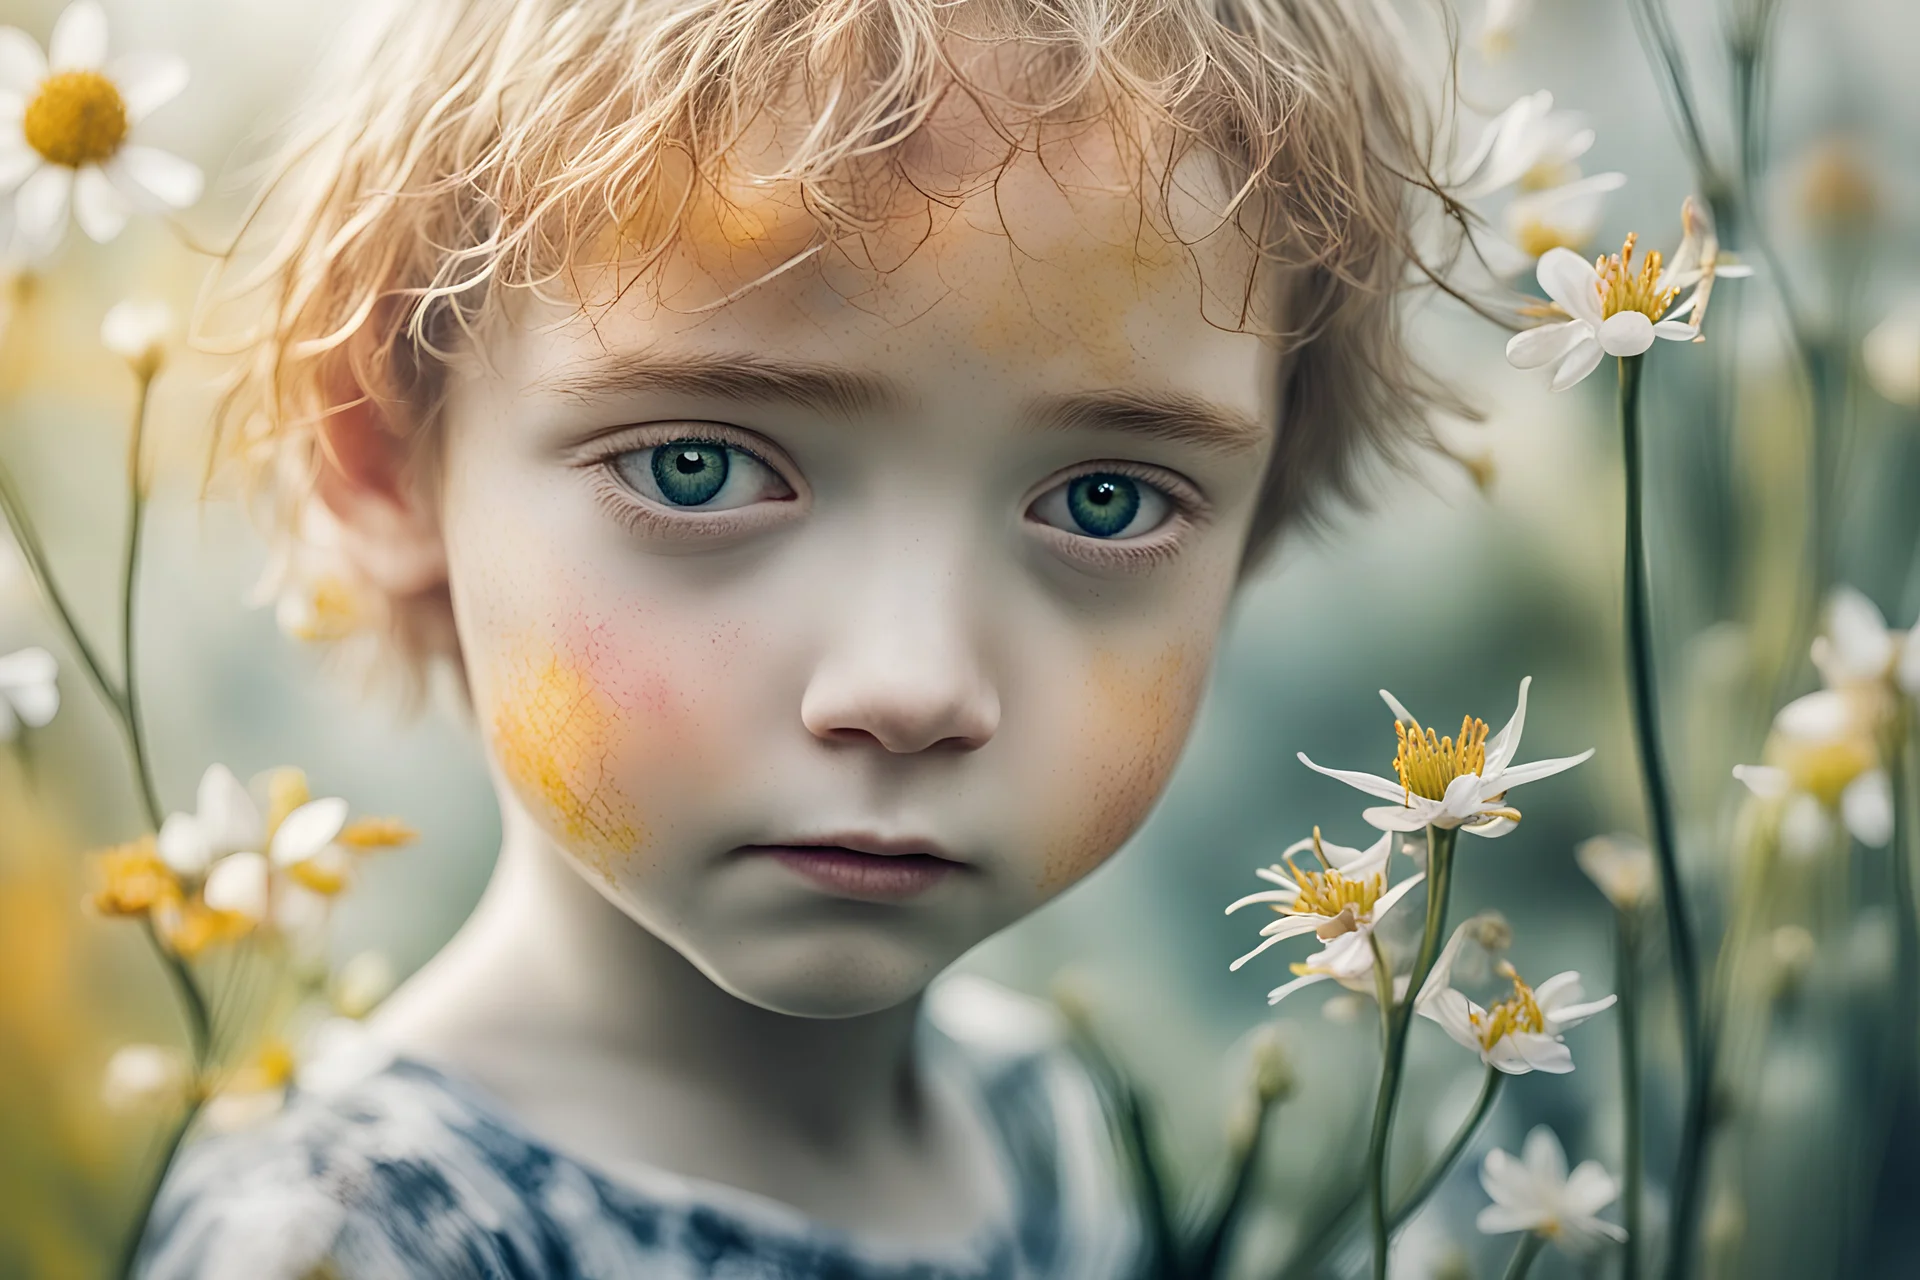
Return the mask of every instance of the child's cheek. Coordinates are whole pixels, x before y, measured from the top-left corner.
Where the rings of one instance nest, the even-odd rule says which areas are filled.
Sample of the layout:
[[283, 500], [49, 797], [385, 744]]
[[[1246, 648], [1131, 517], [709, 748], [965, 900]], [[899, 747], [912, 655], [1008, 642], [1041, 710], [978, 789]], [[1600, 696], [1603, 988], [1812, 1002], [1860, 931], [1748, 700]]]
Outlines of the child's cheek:
[[496, 665], [487, 727], [499, 767], [522, 801], [561, 845], [612, 884], [645, 864], [656, 841], [670, 837], [675, 815], [666, 799], [698, 788], [714, 753], [706, 748], [713, 728], [708, 683], [713, 655], [685, 653], [653, 632], [643, 642], [621, 643], [605, 622], [580, 622], [560, 640], [532, 639], [511, 646]]
[[1051, 824], [1052, 834], [1045, 842], [1037, 886], [1044, 895], [1058, 892], [1098, 867], [1138, 827], [1166, 784], [1186, 739], [1205, 681], [1208, 651], [1204, 644], [1171, 642], [1157, 653], [1142, 655], [1097, 652], [1079, 687], [1071, 741], [1061, 744], [1067, 762], [1059, 776], [1057, 802], [1071, 807]]

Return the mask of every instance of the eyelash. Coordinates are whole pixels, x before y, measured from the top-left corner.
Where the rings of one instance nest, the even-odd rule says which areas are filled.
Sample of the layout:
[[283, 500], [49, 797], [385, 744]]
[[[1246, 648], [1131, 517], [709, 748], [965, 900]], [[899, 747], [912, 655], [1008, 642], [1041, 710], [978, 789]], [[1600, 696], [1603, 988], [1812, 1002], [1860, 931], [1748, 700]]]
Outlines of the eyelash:
[[[756, 438], [716, 423], [663, 424], [613, 438], [611, 446], [603, 441], [599, 450], [585, 460], [597, 505], [629, 533], [665, 537], [723, 537], [765, 525], [785, 512], [764, 510], [801, 501], [806, 493], [794, 467], [769, 456], [773, 451]], [[669, 510], [637, 492], [616, 474], [616, 463], [622, 456], [686, 440], [734, 450], [751, 458], [784, 482], [794, 493], [793, 498], [704, 513], [692, 508]]]
[[[1023, 517], [1040, 536], [1068, 556], [1122, 572], [1143, 572], [1169, 560], [1180, 552], [1190, 531], [1206, 521], [1212, 510], [1197, 488], [1175, 473], [1141, 464], [1114, 460], [1100, 460], [1077, 465], [1052, 476], [1035, 488], [1022, 506]], [[1123, 540], [1108, 540], [1072, 533], [1033, 519], [1028, 514], [1043, 496], [1086, 475], [1122, 475], [1155, 488], [1168, 501], [1169, 515], [1161, 525], [1144, 534]]]

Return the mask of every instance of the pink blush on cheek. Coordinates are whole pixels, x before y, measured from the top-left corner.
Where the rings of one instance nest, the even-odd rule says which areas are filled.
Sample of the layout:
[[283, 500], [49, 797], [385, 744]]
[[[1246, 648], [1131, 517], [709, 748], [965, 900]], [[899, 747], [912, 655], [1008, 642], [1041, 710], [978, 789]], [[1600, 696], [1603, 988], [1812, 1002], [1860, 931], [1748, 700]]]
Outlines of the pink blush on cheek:
[[1070, 811], [1046, 846], [1037, 886], [1046, 896], [1061, 891], [1103, 863], [1137, 828], [1161, 793], [1183, 748], [1204, 683], [1205, 651], [1170, 642], [1158, 656], [1140, 662], [1107, 652], [1097, 653], [1087, 672], [1081, 695], [1090, 711], [1077, 732], [1085, 750], [1063, 770]]

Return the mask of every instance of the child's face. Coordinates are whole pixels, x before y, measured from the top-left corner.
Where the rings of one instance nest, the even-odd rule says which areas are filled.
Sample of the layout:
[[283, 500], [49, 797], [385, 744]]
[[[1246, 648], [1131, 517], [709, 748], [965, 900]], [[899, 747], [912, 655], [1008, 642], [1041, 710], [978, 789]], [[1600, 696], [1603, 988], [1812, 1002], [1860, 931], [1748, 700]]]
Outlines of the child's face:
[[[458, 629], [491, 759], [507, 792], [599, 890], [734, 994], [777, 1011], [833, 1017], [905, 1001], [960, 953], [1098, 867], [1140, 823], [1164, 785], [1187, 735], [1234, 584], [1275, 421], [1273, 360], [1261, 340], [1207, 322], [1193, 257], [1132, 235], [1139, 206], [1129, 195], [1073, 193], [1025, 163], [944, 222], [892, 233], [919, 246], [882, 276], [811, 261], [703, 311], [805, 242], [813, 224], [789, 203], [742, 193], [743, 212], [709, 219], [665, 268], [657, 301], [643, 288], [587, 315], [526, 307], [513, 331], [486, 341], [492, 369], [459, 380], [449, 405], [441, 516]], [[1199, 246], [1211, 285], [1242, 279], [1222, 234]], [[1082, 181], [1116, 183], [1085, 157]]]

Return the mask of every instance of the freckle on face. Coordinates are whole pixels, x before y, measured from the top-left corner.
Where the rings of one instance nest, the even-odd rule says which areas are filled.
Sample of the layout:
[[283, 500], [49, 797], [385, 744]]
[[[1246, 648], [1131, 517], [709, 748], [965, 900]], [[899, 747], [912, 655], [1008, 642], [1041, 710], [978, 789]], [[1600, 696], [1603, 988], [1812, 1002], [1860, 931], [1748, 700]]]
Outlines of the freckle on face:
[[1078, 739], [1083, 752], [1066, 768], [1062, 782], [1076, 798], [1064, 831], [1048, 843], [1039, 878], [1039, 890], [1051, 895], [1098, 867], [1136, 828], [1156, 800], [1178, 758], [1203, 687], [1206, 666], [1199, 648], [1171, 641], [1156, 655], [1143, 659], [1103, 651], [1095, 655], [1080, 694], [1087, 711]]

